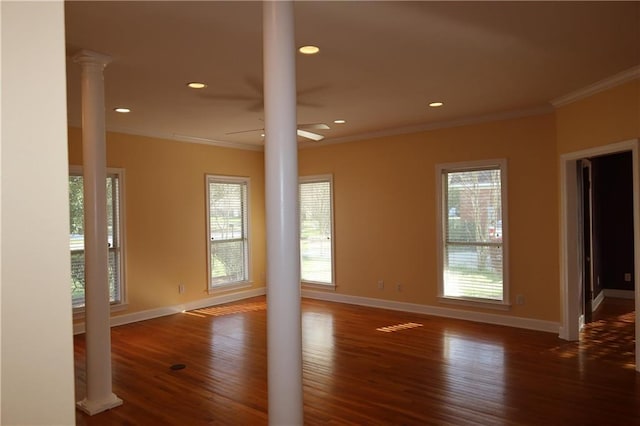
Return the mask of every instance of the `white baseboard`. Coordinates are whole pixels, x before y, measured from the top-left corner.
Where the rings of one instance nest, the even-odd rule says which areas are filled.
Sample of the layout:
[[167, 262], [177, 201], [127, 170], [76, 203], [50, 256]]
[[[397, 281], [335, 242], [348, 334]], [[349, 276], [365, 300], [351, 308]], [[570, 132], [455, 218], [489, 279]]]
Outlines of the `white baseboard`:
[[[266, 295], [266, 287], [230, 293], [198, 300], [181, 304], [142, 311], [110, 317], [110, 323], [111, 327], [142, 321], [183, 312], [236, 301], [258, 296]], [[74, 324], [74, 334], [81, 334], [85, 332], [85, 322]]]
[[[559, 323], [548, 321], [487, 313], [393, 301], [355, 296], [337, 294], [333, 292], [328, 292], [302, 289], [302, 296], [313, 299], [393, 310], [465, 320], [483, 323], [556, 333], [561, 332]], [[241, 300], [266, 294], [266, 288], [259, 288], [211, 297], [182, 304], [148, 310], [111, 317], [110, 323], [111, 327], [142, 321], [187, 311]], [[85, 332], [85, 324], [82, 322], [74, 324], [74, 334], [81, 334]]]
[[332, 292], [326, 292], [302, 289], [302, 296], [314, 299], [365, 306], [401, 311], [465, 320], [490, 324], [507, 326], [546, 332], [559, 333], [560, 329], [560, 324], [556, 322], [487, 313], [432, 306], [362, 297], [337, 294]]
[[635, 294], [634, 290], [628, 290], [608, 289], [603, 289], [604, 297], [618, 298], [625, 299], [635, 299]]
[[565, 327], [561, 326], [559, 328], [559, 338], [565, 340], [569, 340], [569, 336]]
[[605, 293], [602, 289], [600, 292], [592, 302], [591, 307], [592, 312], [594, 312], [599, 308], [605, 297]]

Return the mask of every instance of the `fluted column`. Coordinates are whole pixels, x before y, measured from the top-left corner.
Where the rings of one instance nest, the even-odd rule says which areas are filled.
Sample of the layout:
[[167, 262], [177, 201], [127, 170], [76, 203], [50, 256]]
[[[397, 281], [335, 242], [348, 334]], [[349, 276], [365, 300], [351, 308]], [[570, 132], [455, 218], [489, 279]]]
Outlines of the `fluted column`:
[[263, 3], [263, 53], [265, 128], [265, 165], [267, 233], [267, 297], [268, 391], [269, 425], [301, 425], [303, 421], [301, 320], [299, 256], [298, 188], [296, 116], [295, 52], [293, 2], [272, 1]]
[[106, 162], [104, 80], [103, 73], [104, 69], [111, 59], [107, 56], [93, 52], [83, 50], [74, 56], [74, 61], [81, 65], [83, 165], [84, 197], [85, 265], [85, 313], [86, 335], [86, 379], [87, 393], [86, 398], [76, 404], [79, 408], [89, 414], [93, 415], [122, 404], [121, 400], [112, 391], [111, 345], [110, 332], [110, 302], [109, 298], [106, 187]]

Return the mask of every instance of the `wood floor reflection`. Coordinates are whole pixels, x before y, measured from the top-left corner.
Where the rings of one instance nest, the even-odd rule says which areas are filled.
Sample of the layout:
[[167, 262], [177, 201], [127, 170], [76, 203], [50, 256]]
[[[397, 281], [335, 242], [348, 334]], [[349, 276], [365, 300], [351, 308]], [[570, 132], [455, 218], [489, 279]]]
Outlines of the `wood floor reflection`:
[[[610, 330], [598, 338], [597, 323], [590, 331], [594, 344], [564, 342], [554, 334], [305, 299], [302, 304], [304, 411], [306, 425], [549, 425], [630, 425], [640, 423], [640, 376], [629, 363], [627, 337], [613, 338]], [[266, 316], [263, 297], [248, 301], [112, 328], [114, 392], [125, 401], [122, 407], [91, 417], [77, 412], [77, 425], [267, 425], [266, 342]], [[76, 387], [77, 398], [81, 400], [85, 393], [84, 339], [83, 335], [75, 337]], [[168, 368], [175, 363], [186, 364], [186, 369], [175, 371]], [[630, 317], [619, 317], [620, 324], [628, 324]]]
[[625, 299], [607, 298], [594, 314], [593, 321], [585, 325], [578, 342], [565, 343], [557, 349], [560, 356], [581, 359], [588, 359], [592, 361], [611, 363], [631, 370], [635, 370], [635, 304], [634, 300]]

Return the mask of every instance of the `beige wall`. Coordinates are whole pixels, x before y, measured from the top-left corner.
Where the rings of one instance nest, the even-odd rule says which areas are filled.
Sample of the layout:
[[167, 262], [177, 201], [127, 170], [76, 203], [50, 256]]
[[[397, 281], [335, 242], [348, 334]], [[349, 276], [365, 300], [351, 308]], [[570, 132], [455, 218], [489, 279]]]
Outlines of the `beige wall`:
[[640, 137], [640, 78], [627, 83], [561, 107], [557, 109], [557, 133], [558, 153], [562, 154], [614, 143]]
[[[437, 299], [436, 191], [435, 164], [499, 158], [508, 159], [508, 195], [510, 300], [521, 293], [525, 298], [525, 305], [513, 305], [509, 312], [487, 311], [520, 317], [552, 321], [560, 321], [558, 230], [559, 225], [557, 154], [632, 138], [640, 135], [638, 96], [639, 84], [634, 81], [560, 108], [556, 113], [305, 149], [299, 152], [300, 175], [332, 173], [334, 177], [335, 207], [335, 251], [337, 294], [439, 306]], [[207, 293], [204, 175], [208, 173], [251, 177], [251, 223], [252, 227], [251, 272], [255, 288], [264, 287], [265, 254], [263, 153], [113, 133], [107, 136], [108, 166], [125, 168], [125, 187], [128, 308], [123, 314], [176, 305], [209, 297]], [[70, 129], [70, 164], [81, 164], [81, 134], [79, 129]], [[185, 283], [187, 293], [180, 295], [177, 291], [178, 283]], [[376, 288], [379, 278], [386, 282], [384, 290]], [[402, 283], [403, 291], [395, 291], [395, 283]]]
[[[265, 255], [264, 200], [264, 169], [262, 152], [232, 149], [115, 133], [107, 133], [107, 162], [109, 167], [123, 168], [125, 172], [124, 189], [126, 240], [126, 281], [129, 306], [127, 310], [113, 314], [118, 315], [181, 304], [211, 297], [207, 292], [207, 269], [206, 248], [207, 241], [205, 204], [205, 174], [213, 174], [250, 177], [250, 195], [251, 259], [250, 272], [253, 283], [252, 288], [264, 287]], [[69, 128], [69, 163], [75, 165], [82, 164], [81, 129]], [[185, 294], [178, 294], [178, 283], [185, 284]]]
[[73, 354], [71, 304], [69, 294], [70, 258], [68, 246], [69, 218], [67, 173], [64, 12], [64, 2], [3, 2], [1, 6], [2, 47], [1, 90], [2, 94], [1, 233], [1, 384], [0, 423], [4, 425], [75, 425]]
[[[500, 158], [508, 159], [508, 213], [510, 236], [510, 267], [511, 301], [518, 293], [525, 296], [525, 305], [515, 305], [505, 314], [558, 322], [560, 315], [558, 295], [558, 198], [554, 114], [539, 116], [348, 143], [301, 150], [299, 158], [300, 175], [332, 173], [334, 177], [336, 276], [338, 294], [377, 298], [437, 306], [436, 215], [436, 194], [435, 165], [441, 163]], [[379, 278], [387, 283], [382, 291], [377, 288]], [[395, 292], [395, 283], [402, 283], [403, 292]]]

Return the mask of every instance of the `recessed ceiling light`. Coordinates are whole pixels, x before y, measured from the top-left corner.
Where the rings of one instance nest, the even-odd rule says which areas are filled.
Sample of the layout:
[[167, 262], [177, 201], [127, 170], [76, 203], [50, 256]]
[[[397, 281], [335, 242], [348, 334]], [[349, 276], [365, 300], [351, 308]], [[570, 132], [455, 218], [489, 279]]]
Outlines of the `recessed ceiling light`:
[[114, 108], [114, 111], [120, 113], [128, 113], [132, 111], [129, 108], [119, 107], [118, 108]]
[[208, 86], [204, 83], [200, 82], [191, 82], [187, 84], [187, 86], [193, 89], [202, 89], [207, 87]]
[[346, 120], [342, 119], [338, 119], [334, 120], [334, 123], [337, 124], [342, 124], [346, 123]]
[[444, 105], [443, 102], [432, 102], [428, 104], [430, 105], [429, 106], [434, 108], [443, 106]]
[[307, 45], [299, 48], [299, 52], [303, 54], [310, 55], [312, 55], [318, 53], [320, 49], [316, 46], [311, 45]]

